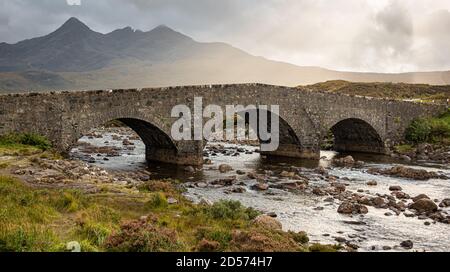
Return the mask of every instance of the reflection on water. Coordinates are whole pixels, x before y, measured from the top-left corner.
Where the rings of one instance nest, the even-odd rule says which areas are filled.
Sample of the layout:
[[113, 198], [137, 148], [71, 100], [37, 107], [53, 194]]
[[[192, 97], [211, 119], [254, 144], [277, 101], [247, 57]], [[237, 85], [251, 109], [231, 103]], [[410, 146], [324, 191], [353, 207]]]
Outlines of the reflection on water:
[[[188, 184], [203, 183], [236, 175], [238, 180], [247, 191], [243, 193], [231, 193], [224, 187], [210, 186], [206, 187], [188, 186], [186, 196], [195, 201], [205, 200], [216, 201], [222, 199], [232, 199], [265, 212], [275, 212], [286, 230], [306, 230], [313, 242], [335, 243], [335, 237], [343, 237], [360, 246], [360, 250], [382, 250], [383, 246], [395, 247], [403, 240], [414, 240], [414, 250], [450, 251], [450, 226], [439, 223], [426, 226], [423, 221], [416, 218], [408, 218], [403, 215], [397, 216], [385, 216], [386, 210], [369, 207], [369, 214], [362, 216], [350, 216], [338, 214], [337, 209], [340, 203], [336, 200], [325, 202], [325, 197], [316, 196], [309, 191], [294, 193], [277, 189], [271, 189], [266, 192], [256, 192], [250, 188], [256, 183], [245, 175], [237, 175], [236, 172], [221, 173], [217, 170], [219, 165], [228, 164], [235, 170], [246, 172], [268, 173], [266, 171], [278, 172], [284, 170], [288, 171], [294, 167], [300, 167], [308, 178], [311, 186], [326, 186], [328, 182], [312, 171], [319, 166], [327, 167], [330, 175], [337, 176], [348, 184], [347, 189], [354, 192], [358, 191], [371, 196], [389, 194], [389, 185], [400, 185], [405, 193], [413, 196], [424, 193], [434, 199], [450, 198], [450, 182], [446, 180], [417, 181], [383, 176], [376, 176], [366, 173], [368, 167], [389, 167], [406, 163], [387, 156], [368, 154], [351, 154], [355, 159], [367, 162], [362, 169], [335, 168], [330, 166], [331, 159], [335, 156], [344, 156], [349, 155], [328, 151], [322, 152], [322, 159], [318, 161], [278, 158], [265, 158], [259, 155], [255, 146], [238, 146], [246, 150], [237, 156], [226, 153], [209, 153], [213, 165], [207, 165], [193, 173], [186, 171], [185, 167], [153, 163], [147, 165], [145, 161], [145, 147], [141, 141], [134, 141], [134, 150], [121, 150], [118, 157], [108, 157], [106, 161], [104, 155], [82, 153], [79, 148], [72, 150], [72, 156], [86, 160], [96, 159], [95, 164], [111, 170], [130, 171], [145, 168], [154, 174], [151, 178], [172, 178], [187, 182]], [[104, 132], [102, 138], [84, 138], [80, 140], [97, 146], [122, 146], [122, 142], [110, 133]], [[450, 177], [450, 169], [449, 165], [415, 164], [409, 163], [409, 167], [420, 168], [430, 171], [438, 171]], [[223, 149], [235, 150], [237, 146], [225, 143]], [[373, 187], [366, 184], [370, 180], [377, 180], [378, 186]], [[275, 177], [271, 182], [284, 182], [283, 178]], [[126, 133], [121, 136], [126, 137]]]

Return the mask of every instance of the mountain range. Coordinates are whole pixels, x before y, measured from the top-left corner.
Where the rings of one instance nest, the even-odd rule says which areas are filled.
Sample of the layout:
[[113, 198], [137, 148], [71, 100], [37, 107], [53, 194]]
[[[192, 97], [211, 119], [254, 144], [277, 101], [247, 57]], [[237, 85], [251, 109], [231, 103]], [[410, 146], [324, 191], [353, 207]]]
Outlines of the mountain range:
[[450, 84], [450, 71], [438, 72], [425, 72], [393, 74], [342, 72], [316, 67], [304, 67], [254, 56], [225, 43], [207, 43], [199, 42], [166, 26], [161, 25], [147, 32], [136, 30], [128, 27], [105, 34], [94, 31], [78, 19], [72, 17], [57, 30], [45, 36], [21, 41], [15, 44], [0, 43], [0, 92], [16, 92], [50, 90], [108, 89], [119, 88], [152, 87], [160, 86], [255, 82], [291, 86], [303, 85], [337, 79], [360, 82], [390, 82], [421, 83], [439, 85]]

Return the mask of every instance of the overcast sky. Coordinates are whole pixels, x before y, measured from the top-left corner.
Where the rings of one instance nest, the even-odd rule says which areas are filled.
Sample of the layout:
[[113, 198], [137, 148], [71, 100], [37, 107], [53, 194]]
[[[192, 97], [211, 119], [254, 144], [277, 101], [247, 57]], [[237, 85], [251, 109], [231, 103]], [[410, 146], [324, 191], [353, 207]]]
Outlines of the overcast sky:
[[104, 33], [127, 26], [147, 31], [160, 24], [164, 24], [199, 41], [216, 41], [227, 42], [252, 54], [305, 66], [320, 66], [337, 70], [391, 72], [442, 70], [450, 70], [450, 0], [444, 0], [245, 0], [38, 0], [0, 0], [0, 41], [12, 43], [24, 39], [47, 34], [58, 27], [71, 16], [75, 16], [97, 31]]

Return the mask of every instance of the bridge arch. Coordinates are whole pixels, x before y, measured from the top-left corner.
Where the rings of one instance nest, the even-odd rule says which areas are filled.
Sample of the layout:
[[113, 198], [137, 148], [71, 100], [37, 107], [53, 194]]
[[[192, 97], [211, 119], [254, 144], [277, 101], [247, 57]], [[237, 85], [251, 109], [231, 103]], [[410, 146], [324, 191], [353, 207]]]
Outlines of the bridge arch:
[[[304, 150], [299, 136], [293, 128], [286, 119], [281, 116], [281, 114], [276, 114], [269, 110], [262, 110], [260, 109], [258, 110], [239, 112], [238, 113], [241, 117], [246, 118], [247, 115], [252, 114], [257, 114], [257, 124], [252, 124], [251, 128], [256, 134], [260, 143], [261, 144], [266, 143], [270, 143], [270, 140], [262, 140], [259, 131], [260, 118], [261, 114], [263, 114], [268, 117], [267, 122], [267, 133], [278, 133], [278, 140], [279, 142], [278, 149], [274, 151], [266, 152], [263, 151], [260, 153], [268, 156], [291, 157], [295, 157], [299, 158], [304, 156]], [[271, 126], [271, 117], [272, 115], [278, 118], [279, 127], [278, 128], [278, 132], [273, 128]]]
[[346, 118], [337, 122], [330, 127], [330, 130], [334, 138], [333, 149], [337, 151], [346, 152], [382, 153], [386, 153], [386, 147], [381, 134], [377, 130], [375, 126], [364, 120], [359, 118]]
[[137, 114], [132, 112], [127, 114], [117, 114], [108, 111], [106, 112], [97, 112], [96, 117], [91, 119], [87, 118], [83, 118], [83, 120], [71, 125], [76, 128], [67, 137], [65, 147], [66, 152], [70, 151], [80, 138], [94, 128], [98, 127], [111, 121], [118, 120], [137, 133], [145, 145], [146, 151], [146, 161], [153, 161], [178, 164], [198, 164], [202, 162], [202, 158], [198, 157], [191, 153], [186, 151], [186, 146], [193, 147], [192, 142], [178, 142], [172, 139], [170, 131], [170, 126], [160, 118], [152, 114]]

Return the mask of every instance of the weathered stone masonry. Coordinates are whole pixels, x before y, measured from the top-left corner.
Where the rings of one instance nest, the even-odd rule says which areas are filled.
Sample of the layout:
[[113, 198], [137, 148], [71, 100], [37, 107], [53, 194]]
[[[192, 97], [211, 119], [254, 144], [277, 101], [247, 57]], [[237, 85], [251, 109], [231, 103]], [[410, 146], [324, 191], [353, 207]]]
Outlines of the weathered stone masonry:
[[321, 92], [302, 91], [295, 88], [257, 84], [236, 84], [234, 85], [188, 86], [180, 87], [102, 91], [68, 92], [58, 92], [35, 94], [16, 94], [0, 96], [0, 134], [15, 132], [30, 132], [42, 134], [49, 138], [58, 150], [67, 152], [84, 133], [111, 120], [119, 119], [136, 131], [147, 146], [147, 159], [171, 163], [197, 165], [202, 163], [204, 141], [174, 141], [170, 135], [171, 127], [175, 119], [170, 116], [172, 107], [179, 104], [185, 104], [193, 108], [194, 97], [203, 97], [203, 105], [214, 104], [224, 107], [228, 105], [280, 105], [281, 131], [279, 149], [267, 155], [315, 159], [319, 158], [320, 142], [330, 128], [334, 133], [336, 140], [336, 148], [340, 150], [383, 153], [388, 148], [401, 140], [405, 130], [412, 120], [419, 117], [434, 116], [446, 110], [445, 105], [431, 105], [382, 99], [359, 97]]

